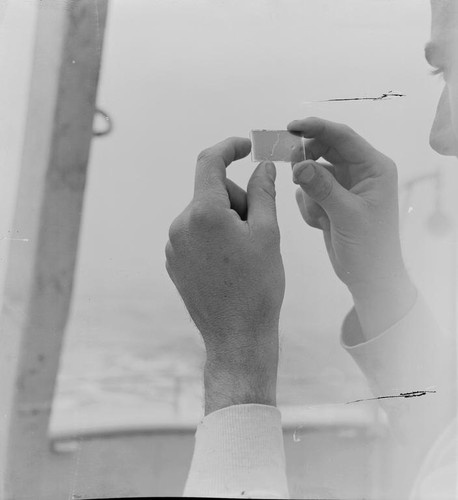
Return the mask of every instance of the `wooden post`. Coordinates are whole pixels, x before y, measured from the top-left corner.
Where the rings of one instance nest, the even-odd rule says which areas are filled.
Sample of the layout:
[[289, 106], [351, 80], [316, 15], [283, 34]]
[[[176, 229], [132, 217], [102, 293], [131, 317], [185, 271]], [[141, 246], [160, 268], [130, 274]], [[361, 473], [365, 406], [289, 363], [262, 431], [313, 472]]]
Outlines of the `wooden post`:
[[43, 480], [42, 472], [50, 452], [47, 433], [63, 336], [70, 306], [87, 169], [89, 155], [108, 0], [60, 0], [39, 2], [33, 67], [31, 77], [30, 97], [14, 223], [14, 237], [11, 241], [0, 330], [0, 498], [4, 500], [41, 499], [54, 500]]

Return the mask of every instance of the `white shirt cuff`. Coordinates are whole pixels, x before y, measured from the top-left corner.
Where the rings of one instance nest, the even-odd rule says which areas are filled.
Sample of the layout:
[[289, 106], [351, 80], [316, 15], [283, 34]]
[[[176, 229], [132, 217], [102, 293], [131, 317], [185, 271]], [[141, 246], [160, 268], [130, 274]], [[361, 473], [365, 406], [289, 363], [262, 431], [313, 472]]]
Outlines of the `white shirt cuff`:
[[197, 429], [194, 453], [190, 470], [184, 492], [184, 496], [260, 498], [289, 498], [286, 476], [282, 428], [280, 411], [272, 406], [252, 404], [230, 406], [207, 415], [200, 423]]

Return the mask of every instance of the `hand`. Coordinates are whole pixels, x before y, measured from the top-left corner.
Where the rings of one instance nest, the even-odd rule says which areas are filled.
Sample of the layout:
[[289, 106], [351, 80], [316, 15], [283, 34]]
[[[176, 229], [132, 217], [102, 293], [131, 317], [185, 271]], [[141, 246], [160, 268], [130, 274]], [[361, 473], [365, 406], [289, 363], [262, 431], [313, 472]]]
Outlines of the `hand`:
[[275, 404], [276, 383], [278, 362], [278, 322], [285, 286], [284, 272], [280, 250], [280, 236], [276, 215], [275, 192], [275, 166], [269, 162], [259, 164], [250, 178], [246, 192], [226, 177], [226, 167], [232, 162], [248, 155], [252, 146], [248, 139], [230, 138], [204, 151], [198, 157], [195, 178], [195, 188], [193, 200], [171, 225], [166, 250], [166, 267], [205, 343], [207, 358], [204, 376], [206, 395], [206, 414], [217, 409], [234, 404], [250, 403]]
[[[397, 169], [393, 161], [377, 150], [348, 126], [316, 118], [308, 118], [290, 123], [287, 129], [308, 139], [306, 143], [307, 160], [299, 149], [293, 153], [293, 181], [300, 185], [296, 197], [303, 218], [311, 226], [323, 230], [327, 251], [336, 274], [347, 286], [352, 294], [363, 331], [370, 338], [384, 330], [404, 316], [415, 300], [416, 292], [407, 274], [402, 256], [399, 233], [397, 186]], [[321, 157], [328, 163], [316, 162]]]

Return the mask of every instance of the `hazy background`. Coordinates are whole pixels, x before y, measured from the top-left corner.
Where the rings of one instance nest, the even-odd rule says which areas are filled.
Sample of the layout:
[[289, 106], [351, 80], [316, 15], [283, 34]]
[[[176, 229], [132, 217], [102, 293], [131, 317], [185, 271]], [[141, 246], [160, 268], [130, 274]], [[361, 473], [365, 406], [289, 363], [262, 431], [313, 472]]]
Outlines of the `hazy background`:
[[[248, 136], [251, 128], [283, 129], [290, 120], [313, 115], [348, 123], [399, 165], [402, 232], [407, 266], [445, 329], [452, 324], [451, 289], [457, 270], [452, 268], [452, 235], [436, 238], [424, 227], [434, 208], [434, 184], [419, 184], [407, 199], [403, 183], [439, 167], [443, 175], [442, 205], [448, 214], [457, 214], [458, 165], [430, 151], [427, 140], [441, 86], [440, 77], [431, 77], [422, 53], [429, 34], [429, 1], [412, 0], [111, 0], [110, 4], [98, 101], [113, 119], [113, 134], [93, 142], [84, 212], [74, 302], [63, 355], [54, 425], [81, 425], [95, 419], [163, 419], [200, 414], [200, 368], [203, 358], [202, 344], [164, 267], [168, 226], [192, 197], [195, 159], [199, 151], [231, 135]], [[366, 395], [365, 383], [339, 342], [339, 327], [351, 304], [350, 296], [331, 270], [320, 232], [305, 225], [296, 207], [290, 165], [278, 163], [277, 200], [287, 287], [281, 319], [282, 349], [280, 403], [287, 404], [339, 403]], [[19, 162], [33, 37], [34, 3], [28, 0], [0, 1], [0, 202], [1, 236], [12, 230], [11, 217]], [[305, 104], [309, 101], [345, 97], [375, 97], [391, 90], [407, 96], [380, 101]], [[244, 187], [255, 165], [248, 157], [228, 167], [228, 176]], [[8, 241], [0, 241], [0, 255], [4, 269]]]

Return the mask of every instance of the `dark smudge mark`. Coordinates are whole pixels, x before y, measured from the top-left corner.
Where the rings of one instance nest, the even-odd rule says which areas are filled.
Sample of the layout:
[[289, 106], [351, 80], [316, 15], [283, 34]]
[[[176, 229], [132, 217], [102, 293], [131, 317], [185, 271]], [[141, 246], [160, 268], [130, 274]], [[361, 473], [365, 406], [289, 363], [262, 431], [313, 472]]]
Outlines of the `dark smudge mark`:
[[358, 403], [359, 402], [375, 400], [394, 398], [407, 398], [418, 397], [423, 396], [430, 393], [436, 393], [436, 391], [434, 390], [423, 390], [419, 391], [414, 391], [405, 393], [401, 393], [398, 395], [391, 395], [375, 397], [373, 398], [361, 399], [348, 402], [346, 404]]
[[365, 97], [343, 98], [338, 98], [330, 99], [319, 101], [314, 101], [317, 102], [333, 102], [354, 101], [358, 101], [365, 100], [374, 101], [381, 100], [393, 97], [404, 97], [405, 95], [406, 94], [396, 93], [392, 92], [394, 91], [390, 91], [388, 92], [383, 94], [377, 97]]

